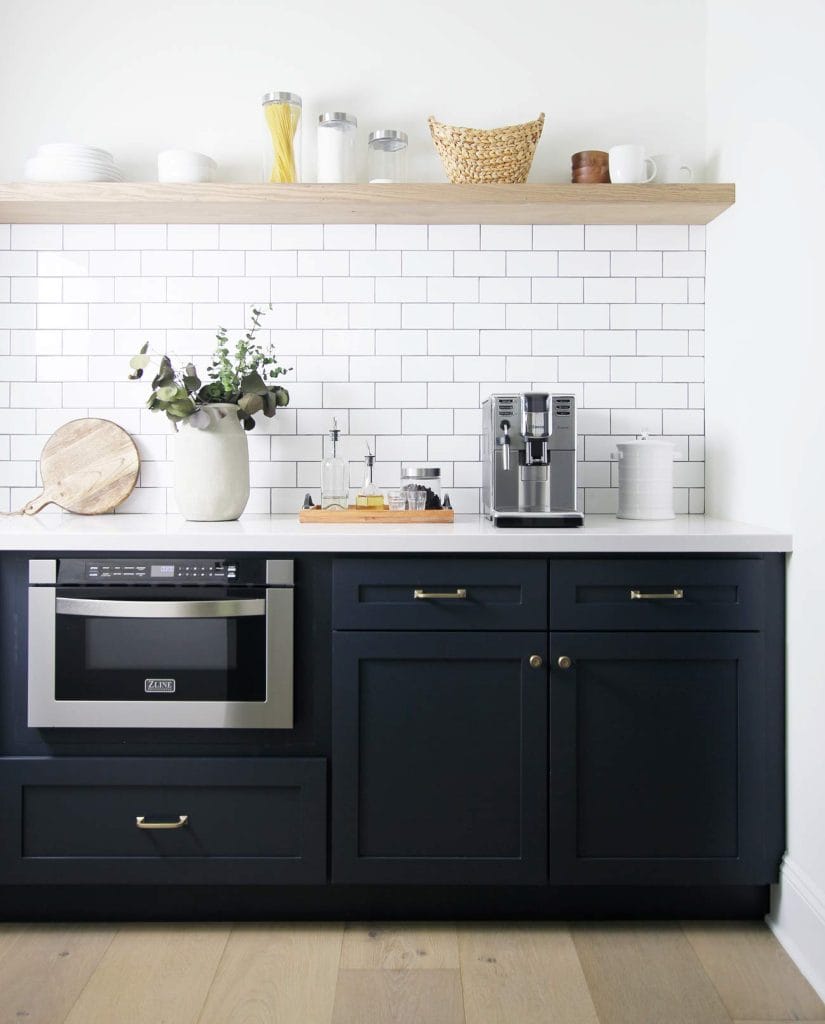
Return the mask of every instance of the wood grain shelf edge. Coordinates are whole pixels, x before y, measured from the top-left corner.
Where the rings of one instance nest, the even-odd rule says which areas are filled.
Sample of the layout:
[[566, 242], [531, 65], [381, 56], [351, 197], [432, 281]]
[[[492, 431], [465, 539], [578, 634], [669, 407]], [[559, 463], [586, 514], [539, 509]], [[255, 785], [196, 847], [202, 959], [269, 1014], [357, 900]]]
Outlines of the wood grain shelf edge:
[[707, 224], [736, 202], [734, 184], [640, 185], [527, 184], [523, 185], [458, 185], [431, 183], [400, 185], [317, 185], [214, 184], [172, 185], [153, 183], [82, 183], [62, 184], [0, 183], [0, 223], [338, 223], [631, 224]]

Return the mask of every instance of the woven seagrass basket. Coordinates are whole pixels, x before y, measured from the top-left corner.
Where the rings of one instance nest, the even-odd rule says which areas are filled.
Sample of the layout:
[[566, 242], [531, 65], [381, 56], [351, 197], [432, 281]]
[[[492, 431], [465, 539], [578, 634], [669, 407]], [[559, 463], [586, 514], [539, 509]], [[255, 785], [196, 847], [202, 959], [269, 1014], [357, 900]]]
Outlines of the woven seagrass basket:
[[545, 114], [541, 113], [537, 119], [528, 123], [487, 130], [446, 125], [429, 116], [428, 122], [433, 140], [449, 180], [453, 183], [523, 183], [527, 180], [537, 144], [542, 132]]

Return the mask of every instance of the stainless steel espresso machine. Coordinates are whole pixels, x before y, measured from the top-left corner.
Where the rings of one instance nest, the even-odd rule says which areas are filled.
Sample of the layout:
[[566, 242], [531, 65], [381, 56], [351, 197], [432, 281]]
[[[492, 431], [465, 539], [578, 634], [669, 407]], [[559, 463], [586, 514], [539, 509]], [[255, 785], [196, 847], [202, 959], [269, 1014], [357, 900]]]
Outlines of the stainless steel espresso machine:
[[482, 405], [482, 497], [484, 514], [498, 526], [568, 527], [581, 525], [584, 517], [576, 509], [576, 426], [575, 399], [573, 395], [552, 395], [541, 392], [491, 395]]

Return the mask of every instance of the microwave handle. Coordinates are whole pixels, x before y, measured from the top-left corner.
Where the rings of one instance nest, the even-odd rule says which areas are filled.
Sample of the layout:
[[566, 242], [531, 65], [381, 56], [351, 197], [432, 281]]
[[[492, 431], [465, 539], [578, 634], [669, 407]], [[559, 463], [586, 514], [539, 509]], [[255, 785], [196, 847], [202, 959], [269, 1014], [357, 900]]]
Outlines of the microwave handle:
[[56, 597], [56, 614], [92, 617], [174, 619], [231, 618], [254, 616], [264, 616], [266, 610], [264, 598], [228, 600], [152, 601], [138, 601], [61, 597]]

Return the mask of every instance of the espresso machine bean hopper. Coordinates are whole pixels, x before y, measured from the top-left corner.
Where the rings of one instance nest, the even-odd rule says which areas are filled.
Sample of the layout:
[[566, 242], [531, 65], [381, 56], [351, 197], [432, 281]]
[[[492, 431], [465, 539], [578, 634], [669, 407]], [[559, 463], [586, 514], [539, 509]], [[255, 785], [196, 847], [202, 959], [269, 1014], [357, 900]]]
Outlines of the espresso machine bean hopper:
[[552, 395], [542, 392], [491, 395], [482, 405], [482, 493], [484, 514], [500, 527], [569, 527], [582, 525], [583, 517], [576, 509], [576, 422], [575, 399], [574, 395]]

